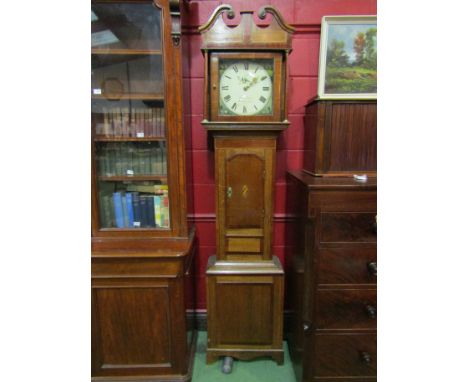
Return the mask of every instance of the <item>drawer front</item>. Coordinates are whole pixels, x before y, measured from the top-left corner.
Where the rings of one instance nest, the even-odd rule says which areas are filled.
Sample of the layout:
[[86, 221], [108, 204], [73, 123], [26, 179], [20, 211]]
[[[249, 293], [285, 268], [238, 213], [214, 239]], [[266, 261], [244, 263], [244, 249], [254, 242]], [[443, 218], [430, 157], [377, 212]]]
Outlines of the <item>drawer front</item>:
[[320, 243], [362, 243], [366, 242], [374, 243], [377, 241], [376, 226], [376, 214], [373, 212], [327, 212], [321, 214], [321, 228]]
[[311, 364], [315, 364], [314, 371], [315, 377], [353, 377], [376, 376], [377, 372], [377, 342], [375, 334], [352, 334], [322, 335], [320, 334], [315, 336], [315, 360]]
[[315, 209], [319, 208], [323, 211], [331, 212], [334, 211], [341, 212], [345, 211], [360, 212], [370, 212], [377, 211], [377, 195], [375, 191], [321, 191], [315, 192], [309, 192], [309, 198], [308, 203], [309, 209], [308, 213], [310, 217], [315, 216]]
[[364, 248], [323, 248], [319, 250], [318, 279], [318, 284], [376, 284], [377, 280], [377, 250], [375, 246]]
[[377, 320], [377, 298], [375, 289], [349, 289], [345, 290], [318, 290], [316, 295], [317, 299], [316, 312], [316, 329], [375, 329]]

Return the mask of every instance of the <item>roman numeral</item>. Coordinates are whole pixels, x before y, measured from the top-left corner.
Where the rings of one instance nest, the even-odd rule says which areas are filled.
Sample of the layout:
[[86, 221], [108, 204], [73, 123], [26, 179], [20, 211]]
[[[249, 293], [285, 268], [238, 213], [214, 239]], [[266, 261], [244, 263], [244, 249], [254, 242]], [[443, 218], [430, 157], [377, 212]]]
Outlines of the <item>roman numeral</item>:
[[228, 90], [229, 88], [229, 86], [222, 86], [222, 90]]
[[225, 75], [226, 78], [233, 79], [227, 75]]
[[254, 103], [254, 106], [257, 111], [258, 109]]
[[231, 98], [231, 96], [230, 95], [226, 95], [224, 98], [225, 103], [226, 102], [229, 102]]
[[266, 98], [262, 96], [260, 96], [259, 100], [263, 103], [267, 102], [266, 101]]
[[236, 67], [234, 64], [233, 69], [237, 74], [238, 70], [237, 65]]
[[249, 63], [244, 63], [244, 66], [245, 70], [248, 70], [249, 66]]
[[237, 106], [237, 105], [238, 104], [234, 103], [231, 108], [233, 109], [231, 110], [236, 110]]
[[264, 92], [265, 91], [267, 91], [271, 88], [267, 87], [263, 87]]
[[257, 66], [254, 73], [256, 73], [258, 71], [259, 67], [260, 66]]
[[245, 106], [243, 106], [243, 113], [247, 113], [247, 110]]
[[268, 78], [266, 77], [268, 76], [263, 76], [262, 78], [261, 76], [261, 81], [262, 81]]

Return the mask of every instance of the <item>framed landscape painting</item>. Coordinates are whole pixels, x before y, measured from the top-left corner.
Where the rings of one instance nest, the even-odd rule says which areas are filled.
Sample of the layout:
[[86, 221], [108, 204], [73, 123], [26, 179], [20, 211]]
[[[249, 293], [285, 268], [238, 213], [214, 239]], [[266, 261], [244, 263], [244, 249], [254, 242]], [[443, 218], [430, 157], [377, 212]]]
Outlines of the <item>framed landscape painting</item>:
[[318, 97], [325, 99], [375, 99], [377, 95], [377, 16], [324, 16], [322, 20], [318, 87]]

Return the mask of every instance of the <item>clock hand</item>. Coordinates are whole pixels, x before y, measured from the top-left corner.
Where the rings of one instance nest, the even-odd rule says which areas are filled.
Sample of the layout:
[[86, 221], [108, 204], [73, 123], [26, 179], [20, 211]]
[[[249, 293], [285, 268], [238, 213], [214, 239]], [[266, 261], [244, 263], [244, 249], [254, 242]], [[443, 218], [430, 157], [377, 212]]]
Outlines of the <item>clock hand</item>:
[[257, 83], [258, 79], [258, 77], [254, 77], [250, 82], [248, 85], [243, 88], [244, 90], [245, 91], [246, 91], [251, 87]]

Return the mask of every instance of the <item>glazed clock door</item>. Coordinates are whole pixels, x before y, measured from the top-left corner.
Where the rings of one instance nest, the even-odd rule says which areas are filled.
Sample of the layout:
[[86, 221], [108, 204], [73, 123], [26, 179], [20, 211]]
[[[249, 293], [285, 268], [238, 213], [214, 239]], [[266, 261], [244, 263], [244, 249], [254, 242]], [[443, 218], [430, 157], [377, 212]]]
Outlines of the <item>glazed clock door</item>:
[[217, 197], [218, 239], [219, 258], [228, 260], [245, 259], [255, 260], [270, 259], [271, 232], [270, 228], [273, 193], [271, 169], [273, 162], [275, 146], [275, 139], [260, 139], [250, 141], [250, 145], [243, 139], [217, 138], [216, 143], [216, 165], [218, 181]]

